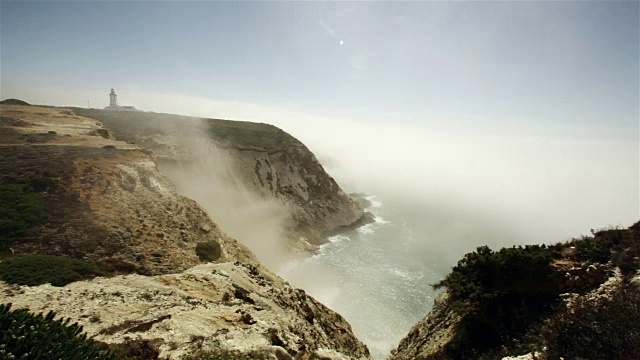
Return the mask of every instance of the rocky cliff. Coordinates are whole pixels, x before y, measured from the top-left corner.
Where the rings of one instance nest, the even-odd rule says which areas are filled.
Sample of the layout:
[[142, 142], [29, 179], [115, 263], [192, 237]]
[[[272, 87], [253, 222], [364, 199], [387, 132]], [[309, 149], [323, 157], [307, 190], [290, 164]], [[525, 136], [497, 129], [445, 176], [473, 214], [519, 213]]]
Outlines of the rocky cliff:
[[129, 275], [75, 282], [64, 287], [45, 285], [34, 287], [11, 286], [0, 282], [0, 303], [13, 303], [14, 307], [27, 308], [35, 312], [55, 311], [57, 315], [78, 321], [93, 339], [112, 344], [149, 342], [160, 350], [160, 357], [164, 359], [178, 359], [186, 355], [211, 349], [235, 349], [243, 352], [256, 351], [273, 354], [278, 359], [369, 359], [368, 349], [353, 336], [350, 326], [343, 318], [300, 290], [291, 287], [281, 279], [265, 270], [247, 264], [223, 263], [200, 265], [178, 274], [154, 276]]
[[67, 110], [50, 109], [32, 106], [1, 105], [0, 144], [2, 151], [0, 162], [0, 184], [21, 186], [22, 190], [43, 202], [44, 212], [41, 218], [23, 229], [18, 241], [3, 240], [13, 256], [34, 253], [68, 256], [101, 262], [111, 269], [150, 274], [156, 274], [181, 271], [200, 263], [195, 251], [197, 243], [214, 242], [221, 246], [220, 261], [235, 260], [256, 264], [256, 258], [242, 245], [225, 235], [219, 228], [195, 202], [177, 194], [172, 183], [159, 173], [150, 152], [135, 145], [115, 140], [109, 131], [91, 119], [79, 117]]
[[162, 168], [168, 176], [178, 183], [184, 174], [192, 174], [210, 179], [211, 186], [226, 187], [237, 193], [245, 192], [278, 204], [284, 211], [283, 227], [292, 244], [300, 248], [308, 248], [307, 244], [319, 245], [327, 241], [326, 237], [362, 224], [364, 220], [370, 219], [370, 214], [364, 214], [361, 206], [343, 191], [304, 144], [280, 129], [268, 124], [212, 119], [203, 119], [165, 114], [129, 112], [114, 112], [101, 110], [74, 108], [75, 113], [98, 120], [114, 132], [117, 138], [136, 143], [155, 152]]
[[[143, 341], [159, 349], [161, 358], [177, 359], [195, 351], [213, 349], [236, 349], [244, 353], [259, 351], [279, 359], [298, 358], [369, 359], [368, 350], [353, 334], [349, 325], [343, 318], [264, 268], [247, 248], [225, 234], [196, 202], [178, 194], [173, 183], [159, 172], [152, 151], [138, 145], [116, 140], [111, 131], [92, 119], [76, 115], [70, 110], [32, 106], [0, 105], [0, 228], [0, 279], [0, 302], [37, 311], [53, 310], [84, 325], [88, 334], [105, 343], [118, 344]], [[31, 286], [48, 282], [67, 286]]]
[[390, 356], [390, 360], [480, 358], [485, 359], [555, 359], [562, 358], [605, 359], [634, 359], [640, 350], [640, 223], [629, 228], [598, 231], [594, 235], [550, 246], [515, 247], [494, 252], [485, 247], [466, 255], [446, 278], [435, 286], [447, 288], [436, 300], [430, 313], [412, 329]]
[[460, 315], [453, 309], [450, 303], [449, 294], [445, 291], [434, 300], [434, 304], [428, 315], [422, 320], [412, 327], [407, 336], [403, 338], [397, 348], [393, 350], [391, 359], [413, 360], [422, 357], [426, 359], [430, 357], [437, 357], [443, 350], [446, 345], [453, 342], [456, 329], [461, 319]]

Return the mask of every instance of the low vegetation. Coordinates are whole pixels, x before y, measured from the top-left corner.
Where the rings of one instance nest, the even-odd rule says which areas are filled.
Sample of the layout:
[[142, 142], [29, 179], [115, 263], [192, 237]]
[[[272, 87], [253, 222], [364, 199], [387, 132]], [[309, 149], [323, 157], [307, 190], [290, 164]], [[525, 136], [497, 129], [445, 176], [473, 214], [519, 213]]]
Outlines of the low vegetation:
[[[564, 293], [586, 293], [596, 288], [603, 282], [614, 267], [620, 268], [626, 280], [640, 268], [638, 261], [640, 254], [640, 222], [627, 230], [615, 229], [595, 232], [593, 237], [585, 237], [550, 246], [540, 245], [506, 248], [496, 251], [484, 246], [471, 253], [465, 255], [445, 278], [434, 285], [435, 289], [446, 287], [450, 295], [450, 304], [462, 319], [457, 329], [456, 336], [445, 351], [448, 358], [469, 358], [488, 359], [499, 358], [514, 351], [525, 352], [542, 347], [541, 333], [546, 319], [563, 311], [564, 305], [559, 296]], [[563, 315], [552, 321], [553, 326], [546, 328], [548, 340], [550, 332], [556, 334], [559, 349], [563, 349], [565, 345], [562, 341], [571, 342], [570, 336], [558, 336], [559, 332], [574, 334], [581, 325], [580, 320], [613, 323], [614, 318], [622, 315], [604, 315], [607, 319], [598, 319], [598, 309], [587, 311], [587, 304], [577, 304], [581, 309], [575, 316]], [[633, 296], [630, 292], [618, 294], [615, 301], [603, 302], [601, 310], [623, 307], [624, 302], [637, 301], [637, 290]], [[625, 358], [612, 356], [621, 348], [613, 341], [609, 344], [600, 336], [585, 335], [593, 342], [604, 341], [600, 345], [609, 356], [600, 356], [596, 358]], [[626, 309], [632, 313], [624, 315], [631, 319], [638, 319], [637, 306]], [[622, 321], [620, 331], [633, 331], [632, 327], [624, 327], [629, 321]], [[635, 342], [640, 341], [640, 332], [635, 331]], [[580, 346], [580, 339], [576, 337], [575, 346]], [[567, 277], [567, 271], [575, 271], [572, 276]], [[572, 281], [577, 277], [582, 277], [579, 282]], [[563, 326], [576, 328], [563, 330]], [[563, 321], [575, 319], [562, 325]], [[628, 341], [624, 346], [630, 346]]]
[[447, 277], [434, 285], [436, 289], [446, 286], [452, 296], [455, 308], [462, 314], [473, 312], [488, 302], [502, 299], [513, 298], [517, 300], [553, 296], [557, 293], [558, 283], [557, 275], [551, 265], [552, 259], [561, 257], [559, 251], [550, 249], [543, 245], [521, 247], [504, 248], [496, 253], [486, 246], [480, 247], [474, 252], [466, 254], [458, 263]]
[[0, 251], [6, 250], [32, 226], [38, 223], [44, 216], [44, 202], [37, 194], [26, 189], [23, 185], [15, 184], [2, 184], [0, 187]]
[[616, 229], [604, 230], [596, 232], [593, 237], [585, 237], [571, 241], [566, 245], [575, 248], [575, 255], [572, 257], [577, 261], [583, 261], [604, 264], [610, 262], [614, 266], [619, 268], [626, 277], [633, 275], [640, 269], [640, 221], [632, 226], [628, 230], [622, 229]]
[[49, 283], [54, 286], [63, 286], [69, 283], [90, 278], [97, 276], [105, 276], [109, 273], [95, 263], [63, 257], [50, 255], [26, 255], [3, 260], [0, 264], [0, 279], [8, 283], [15, 284], [33, 286]]
[[20, 105], [29, 106], [30, 104], [22, 100], [10, 98], [11, 99], [7, 99], [0, 101], [0, 104], [15, 105]]
[[242, 352], [234, 350], [230, 350], [214, 349], [215, 350], [200, 351], [194, 354], [186, 356], [181, 360], [266, 360], [271, 359], [268, 353], [257, 351]]
[[212, 138], [221, 142], [225, 142], [233, 146], [240, 146], [259, 147], [267, 149], [273, 149], [282, 148], [293, 145], [300, 145], [299, 141], [284, 131], [279, 128], [269, 124], [238, 121], [207, 119], [205, 121], [208, 126], [208, 131]]
[[222, 253], [221, 247], [219, 243], [215, 241], [208, 241], [206, 242], [202, 242], [197, 244], [195, 250], [196, 254], [201, 261], [211, 262], [215, 261], [219, 259]]
[[479, 358], [507, 341], [525, 334], [531, 324], [550, 311], [558, 301], [561, 291], [559, 274], [555, 272], [551, 264], [553, 259], [560, 256], [558, 249], [550, 249], [544, 246], [513, 247], [495, 252], [484, 246], [465, 256], [445, 279], [434, 285], [435, 288], [446, 287], [451, 295], [452, 306], [462, 317], [457, 337], [448, 350], [448, 355], [452, 358]]
[[50, 359], [83, 360], [89, 359], [102, 360], [116, 360], [120, 358], [103, 346], [86, 337], [82, 332], [82, 327], [76, 323], [71, 324], [69, 319], [54, 320], [55, 314], [50, 311], [45, 317], [41, 314], [31, 314], [25, 309], [11, 310], [11, 304], [2, 304], [0, 308], [0, 359]]
[[561, 312], [554, 316], [547, 322], [543, 332], [544, 342], [547, 349], [546, 354], [549, 359], [613, 359], [626, 360], [637, 359], [640, 352], [640, 291], [637, 286], [627, 284], [616, 290], [610, 297], [603, 297], [595, 301], [588, 301], [581, 297], [571, 306], [571, 310]]
[[127, 360], [159, 360], [160, 351], [155, 342], [151, 340], [141, 339], [131, 339], [124, 343], [114, 344], [99, 343], [110, 349], [116, 355], [118, 359]]
[[222, 145], [242, 147], [258, 147], [268, 149], [277, 149], [293, 145], [301, 145], [299, 141], [284, 131], [272, 125], [252, 122], [215, 119], [207, 119], [162, 113], [142, 112], [116, 111], [80, 108], [71, 108], [75, 114], [97, 120], [101, 122], [112, 131], [117, 139], [133, 142], [137, 140], [133, 134], [143, 135], [160, 134], [183, 135], [197, 138], [203, 135], [209, 136]]

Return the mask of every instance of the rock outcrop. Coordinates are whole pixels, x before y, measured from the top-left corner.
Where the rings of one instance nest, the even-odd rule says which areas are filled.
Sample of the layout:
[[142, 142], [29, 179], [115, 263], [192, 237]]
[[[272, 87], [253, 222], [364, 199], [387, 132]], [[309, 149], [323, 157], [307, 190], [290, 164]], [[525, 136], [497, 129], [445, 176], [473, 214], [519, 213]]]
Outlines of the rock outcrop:
[[[294, 246], [304, 248], [309, 243], [317, 245], [327, 242], [326, 237], [353, 226], [369, 221], [370, 215], [365, 215], [362, 206], [342, 190], [331, 176], [326, 173], [322, 166], [306, 146], [279, 128], [268, 124], [223, 120], [194, 118], [168, 114], [113, 112], [91, 109], [72, 108], [75, 113], [99, 120], [116, 134], [116, 138], [139, 144], [154, 151], [161, 166], [177, 166], [180, 172], [197, 173], [215, 166], [215, 174], [206, 174], [212, 182], [217, 181], [217, 186], [228, 186], [238, 192], [245, 191], [281, 205], [287, 215], [284, 224], [285, 231]], [[171, 171], [166, 172], [171, 178]]]
[[390, 359], [399, 360], [414, 360], [421, 357], [425, 359], [432, 358], [446, 358], [442, 352], [445, 347], [453, 341], [461, 317], [452, 307], [449, 301], [450, 294], [445, 290], [434, 301], [433, 307], [427, 316], [422, 320], [412, 327], [407, 336], [403, 338], [398, 346], [392, 352]]
[[93, 339], [110, 344], [125, 344], [131, 342], [149, 341], [159, 348], [161, 359], [177, 359], [200, 350], [215, 349], [231, 349], [243, 352], [256, 351], [277, 354], [277, 359], [370, 359], [367, 348], [355, 338], [348, 323], [339, 315], [331, 311], [301, 290], [293, 288], [275, 275], [254, 266], [235, 262], [200, 265], [179, 274], [152, 276], [130, 275], [76, 282], [63, 287], [44, 285], [35, 287], [11, 286], [0, 282], [0, 303], [12, 303], [14, 308], [27, 308], [34, 312], [55, 311], [58, 316], [70, 318], [78, 322]]

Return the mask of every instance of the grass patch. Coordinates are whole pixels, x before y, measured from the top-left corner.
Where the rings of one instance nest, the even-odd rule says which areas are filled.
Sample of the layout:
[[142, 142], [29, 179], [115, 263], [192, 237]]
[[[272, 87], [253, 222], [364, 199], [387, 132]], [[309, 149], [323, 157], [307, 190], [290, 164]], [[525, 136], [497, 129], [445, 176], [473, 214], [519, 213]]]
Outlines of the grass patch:
[[25, 309], [11, 310], [11, 304], [1, 304], [0, 309], [0, 359], [50, 359], [83, 360], [89, 359], [104, 360], [115, 360], [120, 359], [106, 348], [87, 338], [82, 332], [82, 327], [75, 323], [70, 325], [70, 320], [54, 320], [55, 314], [50, 311], [45, 317], [41, 314], [31, 314]]
[[222, 251], [219, 243], [215, 241], [206, 241], [208, 242], [197, 243], [195, 250], [196, 254], [201, 261], [211, 262], [215, 261], [219, 259], [222, 253]]
[[252, 122], [216, 119], [208, 119], [160, 113], [116, 111], [80, 108], [71, 108], [75, 114], [97, 120], [103, 123], [105, 127], [109, 128], [117, 139], [127, 141], [136, 141], [136, 136], [155, 134], [188, 136], [196, 138], [204, 136], [216, 140], [219, 144], [240, 147], [257, 147], [272, 150], [301, 145], [299, 141], [289, 134], [277, 127], [269, 124]]
[[238, 121], [211, 119], [205, 119], [210, 134], [212, 138], [221, 142], [226, 142], [233, 146], [250, 146], [271, 149], [283, 148], [300, 144], [298, 140], [279, 128], [269, 124]]
[[99, 276], [105, 276], [109, 274], [101, 267], [95, 263], [63, 257], [50, 255], [28, 255], [8, 259], [0, 262], [0, 279], [8, 283], [23, 285], [34, 286], [49, 283], [54, 286], [63, 286], [69, 283]]
[[9, 246], [26, 233], [29, 228], [37, 223], [44, 218], [44, 201], [36, 193], [26, 190], [23, 185], [13, 184], [2, 184], [0, 187], [0, 250], [6, 250]]

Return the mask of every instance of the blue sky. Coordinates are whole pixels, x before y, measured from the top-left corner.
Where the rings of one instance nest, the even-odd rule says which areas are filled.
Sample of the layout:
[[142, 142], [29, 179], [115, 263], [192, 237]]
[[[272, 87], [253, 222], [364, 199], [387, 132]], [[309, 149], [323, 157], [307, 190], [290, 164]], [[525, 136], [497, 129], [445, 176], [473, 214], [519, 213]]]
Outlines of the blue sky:
[[[520, 123], [591, 125], [638, 128], [639, 63], [639, 2], [344, 2], [326, 3], [260, 2], [1, 2], [1, 42], [2, 97], [12, 97], [13, 88], [49, 86], [65, 89], [102, 89], [130, 87], [151, 92], [173, 93], [202, 98], [291, 107], [310, 113], [391, 121], [419, 122], [434, 117], [487, 124]], [[73, 102], [87, 104], [84, 100], [68, 99]]]

